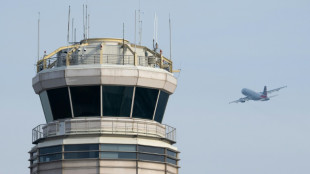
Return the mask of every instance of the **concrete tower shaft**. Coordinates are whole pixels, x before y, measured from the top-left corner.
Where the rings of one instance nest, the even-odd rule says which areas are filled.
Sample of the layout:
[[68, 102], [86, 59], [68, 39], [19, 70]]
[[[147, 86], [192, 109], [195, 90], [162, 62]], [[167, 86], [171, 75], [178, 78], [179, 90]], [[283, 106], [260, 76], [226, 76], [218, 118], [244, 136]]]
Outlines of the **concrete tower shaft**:
[[45, 174], [54, 173], [69, 174], [73, 173], [124, 174], [165, 174], [169, 173], [174, 174], [178, 173], [179, 150], [172, 144], [176, 143], [176, 131], [173, 127], [162, 124], [162, 122], [169, 97], [175, 90], [177, 81], [172, 72], [172, 62], [162, 55], [146, 47], [132, 44], [125, 40], [119, 39], [105, 38], [101, 39], [88, 39], [72, 45], [59, 48], [50, 54], [43, 57], [37, 64], [37, 75], [32, 79], [34, 91], [39, 95], [47, 123], [38, 126], [33, 129], [33, 147], [30, 152], [30, 174]]

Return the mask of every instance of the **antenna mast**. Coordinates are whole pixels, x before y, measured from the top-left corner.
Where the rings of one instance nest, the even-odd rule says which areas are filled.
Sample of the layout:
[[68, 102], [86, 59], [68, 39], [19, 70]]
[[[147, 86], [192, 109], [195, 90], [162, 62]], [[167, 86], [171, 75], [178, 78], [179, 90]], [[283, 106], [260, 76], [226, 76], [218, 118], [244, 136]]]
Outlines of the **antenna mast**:
[[74, 30], [74, 42], [76, 42], [76, 27]]
[[88, 13], [88, 35], [87, 33], [89, 39], [89, 33], [90, 29], [89, 31], [90, 27], [90, 15]]
[[38, 55], [38, 62], [40, 58], [40, 12], [38, 12], [38, 48], [37, 52], [38, 50], [37, 55], [38, 53], [37, 57]]
[[172, 55], [171, 57], [172, 51], [171, 52], [172, 47], [172, 41], [171, 36], [172, 38], [171, 33], [171, 25], [170, 12], [169, 15], [169, 27], [170, 41], [170, 61], [171, 59]]
[[124, 25], [124, 21], [123, 23], [123, 66], [124, 64], [124, 57], [125, 51], [124, 38], [124, 31], [125, 33]]
[[85, 16], [84, 18], [85, 15], [85, 11], [84, 13], [85, 8], [83, 3], [83, 39], [85, 39], [85, 18], [84, 20]]
[[139, 22], [138, 20], [139, 24], [139, 45], [141, 45], [142, 37], [142, 24], [141, 15], [140, 4], [140, 0], [139, 1], [139, 11], [138, 9], [139, 14], [138, 18]]
[[85, 29], [86, 39], [88, 39], [88, 32], [87, 27], [88, 29], [88, 25], [87, 12], [88, 14], [87, 9], [87, 4], [86, 6], [86, 10], [85, 17], [86, 21], [85, 22]]
[[154, 26], [153, 41], [153, 48], [155, 52], [158, 48], [158, 22], [156, 13], [155, 11], [154, 22]]
[[136, 9], [135, 12], [135, 32], [134, 36], [135, 38], [134, 37], [135, 49], [135, 54], [136, 52]]
[[69, 36], [70, 22], [70, 6], [69, 4], [69, 8], [68, 19], [68, 27], [67, 40], [68, 45], [69, 43]]
[[71, 38], [72, 36], [71, 41], [74, 42], [74, 18], [72, 18], [72, 34]]

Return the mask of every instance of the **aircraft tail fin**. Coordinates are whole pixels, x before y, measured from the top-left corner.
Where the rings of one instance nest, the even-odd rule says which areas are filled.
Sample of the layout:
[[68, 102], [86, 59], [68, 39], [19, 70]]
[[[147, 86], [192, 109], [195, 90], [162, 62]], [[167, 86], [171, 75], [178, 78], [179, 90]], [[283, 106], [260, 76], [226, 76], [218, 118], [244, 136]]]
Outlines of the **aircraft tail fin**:
[[264, 86], [263, 95], [267, 97], [267, 86]]

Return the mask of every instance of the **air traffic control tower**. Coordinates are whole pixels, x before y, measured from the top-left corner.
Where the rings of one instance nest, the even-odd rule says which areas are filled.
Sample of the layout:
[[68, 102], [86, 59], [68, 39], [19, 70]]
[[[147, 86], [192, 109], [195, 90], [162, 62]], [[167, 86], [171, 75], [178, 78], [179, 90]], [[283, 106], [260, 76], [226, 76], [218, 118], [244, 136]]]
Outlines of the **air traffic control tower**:
[[35, 93], [39, 95], [47, 124], [39, 125], [32, 130], [32, 142], [34, 146], [30, 151], [30, 174], [178, 174], [179, 152], [175, 146], [176, 140], [176, 129], [162, 123], [166, 106], [170, 95], [175, 91], [177, 81], [172, 72], [172, 62], [159, 53], [146, 47], [133, 44], [121, 39], [98, 38], [100, 39], [87, 39], [69, 46], [61, 47], [37, 62], [37, 73], [32, 82]]

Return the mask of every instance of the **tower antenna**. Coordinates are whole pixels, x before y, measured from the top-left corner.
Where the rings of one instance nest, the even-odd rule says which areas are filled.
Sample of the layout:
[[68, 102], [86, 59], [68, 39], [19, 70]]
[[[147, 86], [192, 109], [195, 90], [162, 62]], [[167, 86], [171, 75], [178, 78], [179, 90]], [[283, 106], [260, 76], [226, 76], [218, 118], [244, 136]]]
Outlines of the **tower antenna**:
[[76, 27], [74, 30], [74, 42], [76, 42]]
[[88, 28], [87, 30], [88, 26], [88, 22], [87, 15], [88, 14], [87, 10], [87, 6], [86, 4], [86, 8], [85, 19], [86, 17], [85, 25], [85, 29], [86, 39], [88, 39]]
[[172, 41], [171, 37], [172, 39], [171, 32], [171, 25], [170, 12], [169, 15], [169, 28], [170, 42], [170, 61], [171, 59], [172, 55], [171, 57], [172, 51], [171, 52], [172, 47]]
[[136, 9], [135, 12], [135, 32], [134, 36], [135, 50], [135, 54], [136, 52]]
[[38, 48], [37, 52], [38, 51], [37, 53], [38, 59], [39, 62], [40, 56], [40, 12], [38, 12], [38, 46], [37, 44]]
[[83, 5], [83, 39], [85, 39], [85, 20], [84, 17], [85, 19], [85, 14], [84, 9], [85, 11], [84, 3]]
[[74, 18], [72, 18], [72, 34], [71, 38], [72, 36], [71, 41], [74, 42]]
[[88, 13], [88, 35], [87, 33], [88, 37], [89, 38], [90, 25], [90, 15]]
[[158, 21], [157, 16], [155, 11], [154, 22], [154, 26], [153, 41], [153, 48], [155, 52], [158, 48]]
[[67, 42], [69, 45], [69, 37], [70, 23], [70, 6], [69, 4], [69, 8], [68, 19], [68, 27], [67, 38]]
[[139, 24], [139, 45], [141, 45], [142, 37], [142, 26], [141, 13], [140, 4], [140, 0], [139, 1], [139, 8], [138, 12], [139, 12], [138, 18], [139, 22], [138, 20]]
[[124, 38], [125, 29], [124, 28], [124, 21], [123, 24], [123, 66], [124, 64], [124, 57], [125, 51]]

